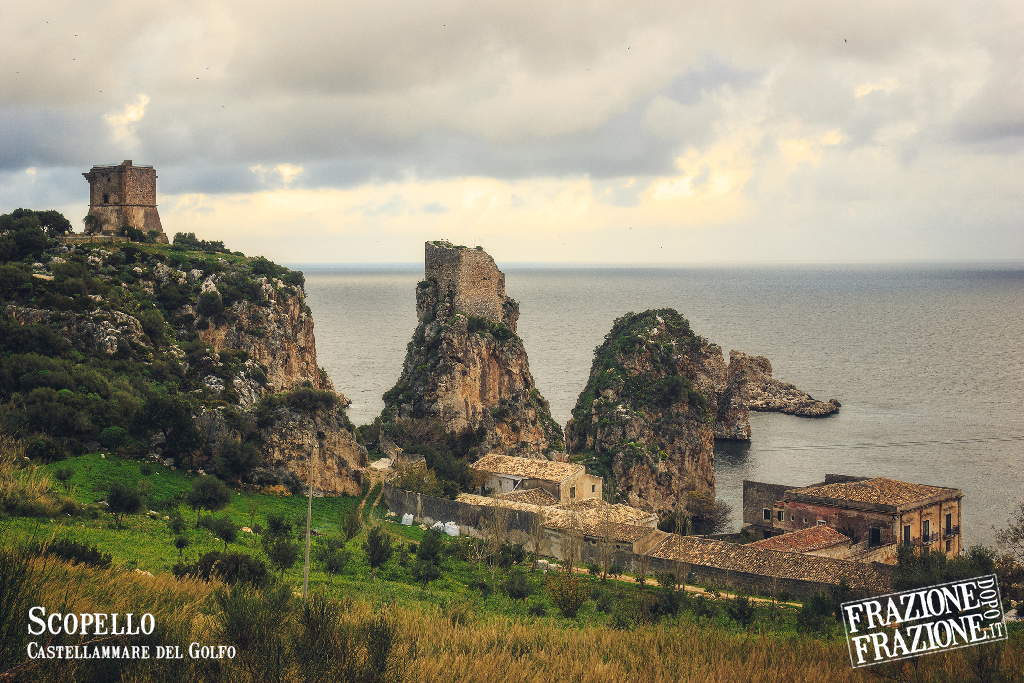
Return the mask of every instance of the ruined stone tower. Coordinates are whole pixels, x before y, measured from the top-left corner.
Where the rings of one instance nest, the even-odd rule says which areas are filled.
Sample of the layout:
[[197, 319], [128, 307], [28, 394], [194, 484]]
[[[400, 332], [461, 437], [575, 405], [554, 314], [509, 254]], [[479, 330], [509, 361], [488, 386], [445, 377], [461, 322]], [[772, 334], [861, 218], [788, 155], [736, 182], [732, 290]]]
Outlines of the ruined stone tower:
[[497, 267], [491, 256], [481, 249], [457, 248], [443, 241], [425, 242], [425, 279], [437, 281], [439, 298], [451, 295], [454, 310], [470, 315], [485, 318], [495, 323], [504, 323], [514, 334], [519, 313], [517, 303], [505, 296], [505, 276]]
[[155, 229], [159, 234], [156, 241], [167, 243], [167, 237], [163, 231], [156, 204], [156, 172], [152, 166], [133, 166], [132, 160], [125, 160], [118, 166], [95, 166], [83, 176], [90, 182], [90, 204], [88, 214], [97, 217], [101, 234], [116, 235], [122, 226], [130, 226], [146, 233]]

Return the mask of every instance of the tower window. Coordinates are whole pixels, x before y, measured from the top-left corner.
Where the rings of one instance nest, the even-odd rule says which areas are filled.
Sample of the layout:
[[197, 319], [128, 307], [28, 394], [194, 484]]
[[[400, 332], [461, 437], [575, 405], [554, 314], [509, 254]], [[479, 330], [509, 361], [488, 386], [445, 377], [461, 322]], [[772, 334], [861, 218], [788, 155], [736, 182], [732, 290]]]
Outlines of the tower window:
[[103, 202], [104, 204], [109, 203], [109, 194], [103, 194]]

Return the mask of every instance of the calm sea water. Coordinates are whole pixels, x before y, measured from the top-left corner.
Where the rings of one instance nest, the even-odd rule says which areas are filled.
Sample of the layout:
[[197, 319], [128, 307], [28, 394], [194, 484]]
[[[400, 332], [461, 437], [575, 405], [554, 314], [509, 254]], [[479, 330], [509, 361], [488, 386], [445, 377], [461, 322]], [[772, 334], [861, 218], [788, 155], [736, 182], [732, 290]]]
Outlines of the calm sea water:
[[[1004, 527], [1012, 506], [1024, 496], [1024, 264], [879, 265], [757, 265], [675, 268], [503, 266], [508, 294], [521, 303], [520, 330], [537, 386], [551, 404], [554, 417], [564, 425], [588, 376], [593, 353], [616, 318], [626, 312], [671, 306], [688, 318], [694, 331], [723, 347], [769, 357], [775, 377], [792, 383], [819, 399], [838, 398], [844, 406], [837, 416], [814, 420], [774, 414], [752, 414], [752, 443], [716, 445], [718, 495], [734, 506], [736, 525], [741, 517], [742, 479], [803, 485], [822, 480], [826, 472], [892, 477], [914, 482], [957, 487], [964, 491], [964, 542], [994, 544], [994, 528]], [[357, 425], [371, 421], [382, 409], [381, 395], [396, 382], [415, 323], [415, 283], [422, 278], [422, 266], [299, 266], [306, 274], [308, 301], [314, 315], [319, 359], [339, 389], [354, 401], [348, 413]]]

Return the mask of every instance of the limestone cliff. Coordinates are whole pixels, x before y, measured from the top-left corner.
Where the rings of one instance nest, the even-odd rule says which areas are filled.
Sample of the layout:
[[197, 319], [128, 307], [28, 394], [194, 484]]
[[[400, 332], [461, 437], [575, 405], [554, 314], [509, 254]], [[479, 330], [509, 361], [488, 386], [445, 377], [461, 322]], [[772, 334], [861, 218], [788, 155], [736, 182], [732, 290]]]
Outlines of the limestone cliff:
[[582, 459], [590, 472], [606, 477], [605, 488], [633, 506], [664, 514], [674, 509], [687, 490], [696, 490], [714, 498], [714, 422], [718, 411], [716, 387], [726, 372], [720, 348], [692, 333], [687, 320], [670, 308], [626, 315], [616, 320], [604, 342], [596, 351], [588, 383], [579, 398], [565, 432], [573, 459]]
[[[330, 493], [358, 493], [366, 455], [343, 411], [350, 401], [335, 390], [317, 362], [312, 316], [305, 302], [302, 275], [259, 257], [249, 259], [214, 242], [190, 249], [152, 244], [120, 243], [101, 246], [52, 244], [22, 264], [3, 264], [6, 279], [0, 285], [4, 316], [0, 316], [0, 352], [9, 358], [7, 374], [0, 376], [0, 418], [24, 425], [25, 434], [41, 434], [53, 439], [52, 450], [73, 453], [102, 448], [151, 457], [192, 468], [214, 469], [227, 478], [252, 479], [252, 471], [306, 477], [306, 457], [315, 442], [319, 447], [317, 488]], [[245, 449], [245, 469], [217, 464], [240, 440]]]
[[494, 452], [537, 457], [562, 448], [562, 432], [550, 415], [548, 403], [535, 388], [523, 342], [516, 334], [519, 305], [504, 294], [504, 276], [483, 249], [469, 249], [440, 242], [427, 242], [425, 278], [416, 289], [418, 325], [408, 348], [401, 376], [395, 386], [385, 394], [384, 421], [408, 422], [425, 419], [438, 422], [446, 434], [476, 434], [480, 452]]

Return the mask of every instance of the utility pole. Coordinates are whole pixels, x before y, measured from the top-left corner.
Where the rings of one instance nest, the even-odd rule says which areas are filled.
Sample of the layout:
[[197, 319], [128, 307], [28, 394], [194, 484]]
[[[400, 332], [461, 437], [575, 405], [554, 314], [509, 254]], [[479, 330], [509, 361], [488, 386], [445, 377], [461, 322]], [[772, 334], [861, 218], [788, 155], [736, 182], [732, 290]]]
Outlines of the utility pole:
[[308, 480], [308, 502], [306, 532], [305, 549], [305, 557], [303, 577], [303, 602], [305, 603], [307, 599], [309, 569], [310, 551], [311, 523], [311, 510], [313, 494], [313, 477], [312, 454], [314, 446], [309, 453], [307, 468]]

